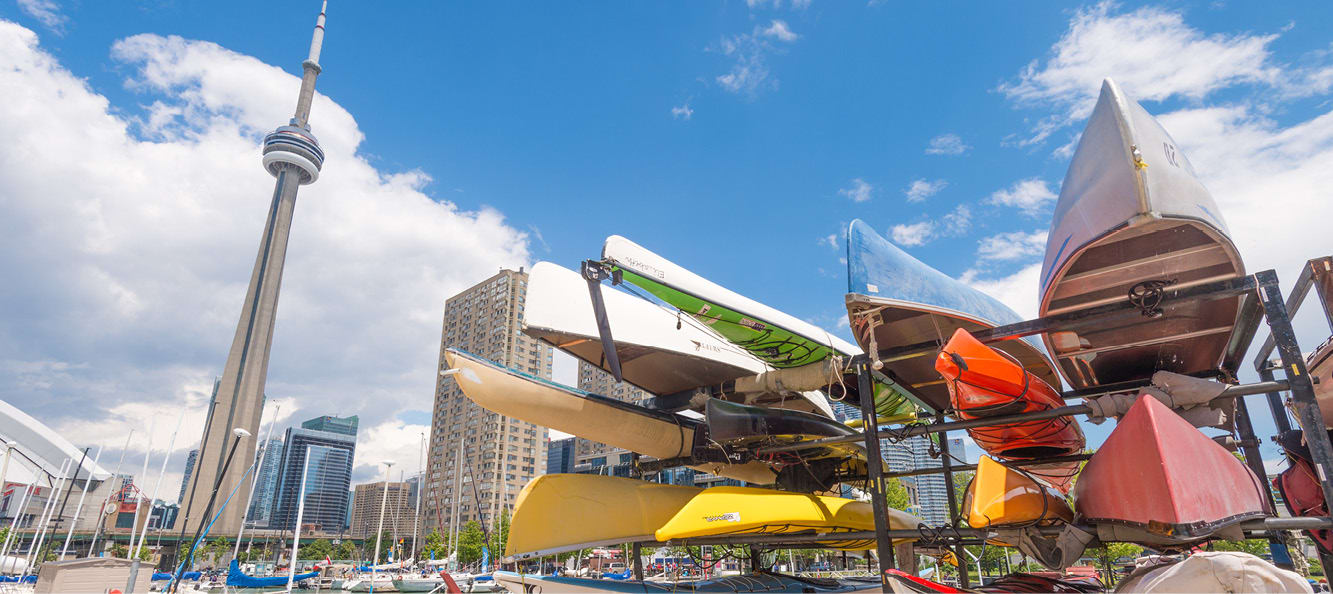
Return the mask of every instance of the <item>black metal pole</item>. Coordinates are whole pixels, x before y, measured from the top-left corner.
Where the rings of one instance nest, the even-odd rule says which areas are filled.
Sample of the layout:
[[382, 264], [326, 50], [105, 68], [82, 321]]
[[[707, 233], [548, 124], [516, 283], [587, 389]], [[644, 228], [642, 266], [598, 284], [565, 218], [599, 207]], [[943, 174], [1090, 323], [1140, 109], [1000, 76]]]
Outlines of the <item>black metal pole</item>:
[[[954, 490], [952, 458], [950, 452], [947, 432], [939, 433], [940, 444], [939, 448], [942, 460], [947, 502], [951, 527], [960, 525], [958, 507]], [[969, 584], [969, 575], [966, 555], [963, 545], [957, 544], [954, 551], [959, 563], [959, 586], [966, 589]], [[938, 415], [937, 421], [943, 420], [943, 415]]]
[[1328, 508], [1333, 510], [1333, 483], [1328, 475], [1333, 469], [1333, 446], [1328, 437], [1309, 374], [1282, 297], [1276, 273], [1271, 270], [1258, 272], [1254, 275], [1258, 283], [1257, 289], [1265, 310], [1265, 316], [1282, 363], [1283, 370], [1287, 377], [1297, 420], [1303, 431], [1314, 465], [1315, 475], [1319, 480]]
[[852, 360], [852, 367], [857, 376], [863, 425], [863, 435], [867, 454], [866, 467], [876, 535], [877, 553], [879, 560], [879, 579], [884, 590], [888, 592], [892, 589], [887, 577], [887, 569], [892, 568], [894, 551], [888, 532], [889, 528], [887, 501], [886, 503], [882, 455], [878, 433], [878, 422], [874, 399], [874, 390], [868, 360], [865, 355], [857, 355]]
[[180, 547], [182, 546], [192, 510], [193, 497], [198, 485], [199, 473], [199, 467], [205, 453], [211, 428], [211, 421], [216, 405], [216, 392], [218, 385], [215, 381], [213, 394], [206, 417], [205, 428], [195, 460], [194, 466], [191, 467], [191, 484], [186, 493], [186, 505], [184, 511], [184, 517], [180, 519], [181, 523], [181, 529], [178, 537], [176, 550], [177, 562], [181, 562]]
[[[238, 433], [234, 439], [221, 471], [215, 481], [210, 498], [202, 515], [202, 519], [191, 540], [185, 559], [181, 562], [173, 579], [172, 588], [173, 593], [178, 591], [181, 576], [192, 562], [195, 549], [194, 545], [198, 540], [210, 515], [223, 479], [229, 467], [239, 443], [243, 436]], [[199, 472], [199, 462], [197, 457], [194, 471]]]
[[[1290, 431], [1292, 429], [1287, 412], [1281, 397], [1279, 391], [1275, 390], [1264, 393], [1276, 427], [1279, 433]], [[1258, 370], [1258, 374], [1263, 381], [1268, 382], [1273, 381], [1274, 375], [1272, 368], [1268, 366], [1261, 365]]]
[[[1240, 447], [1244, 455], [1246, 463], [1265, 486], [1270, 485], [1259, 448], [1259, 442], [1255, 435], [1247, 405], [1244, 396], [1235, 400], [1236, 427], [1240, 437]], [[1274, 564], [1282, 569], [1293, 570], [1294, 566], [1286, 546], [1280, 535], [1271, 531], [1267, 536]], [[1276, 511], [1276, 503], [1272, 495], [1271, 489], [1263, 488], [1264, 494], [1270, 506]]]
[[[72, 492], [74, 484], [77, 480], [79, 472], [83, 468], [83, 464], [86, 459], [89, 448], [85, 447], [79, 463], [75, 468], [73, 476], [70, 480], [69, 488], [67, 490], [58, 512], [52, 520], [59, 527], [63, 521], [63, 514], [66, 508], [69, 497]], [[87, 483], [85, 482], [84, 490], [86, 491]], [[77, 518], [73, 519], [76, 523]], [[92, 477], [90, 473], [89, 479]]]

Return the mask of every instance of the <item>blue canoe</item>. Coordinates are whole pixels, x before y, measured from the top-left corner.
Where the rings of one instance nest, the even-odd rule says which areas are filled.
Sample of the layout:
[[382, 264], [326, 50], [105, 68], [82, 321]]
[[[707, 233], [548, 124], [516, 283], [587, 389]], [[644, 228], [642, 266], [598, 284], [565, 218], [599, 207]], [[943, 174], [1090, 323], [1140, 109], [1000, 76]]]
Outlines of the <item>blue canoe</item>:
[[[973, 332], [1022, 321], [1018, 314], [996, 299], [921, 262], [881, 236], [863, 221], [855, 220], [849, 226], [847, 243], [848, 289], [846, 304], [853, 334], [861, 347], [869, 354], [872, 346], [880, 350], [933, 341], [942, 347], [958, 327]], [[934, 357], [934, 352], [886, 361], [884, 365], [921, 398], [937, 410], [949, 409], [949, 395], [944, 382], [934, 368]], [[1061, 386], [1057, 373], [1038, 338], [1030, 336], [1022, 339], [1004, 341], [991, 345], [1015, 357], [1027, 370], [1057, 389]]]
[[[288, 582], [288, 576], [255, 577], [244, 574], [240, 569], [238, 561], [233, 558], [227, 575], [226, 586], [240, 588], [258, 588], [285, 587]], [[317, 577], [319, 572], [315, 571], [295, 575], [294, 581], [296, 582]]]

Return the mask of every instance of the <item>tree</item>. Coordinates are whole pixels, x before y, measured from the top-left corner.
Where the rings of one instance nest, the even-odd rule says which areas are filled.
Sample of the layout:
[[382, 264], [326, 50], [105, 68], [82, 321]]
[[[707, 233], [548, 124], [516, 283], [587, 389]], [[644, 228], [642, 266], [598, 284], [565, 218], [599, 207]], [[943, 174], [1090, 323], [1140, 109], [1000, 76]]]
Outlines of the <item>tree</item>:
[[448, 546], [447, 539], [439, 533], [438, 529], [434, 529], [426, 537], [420, 552], [423, 559], [444, 559], [448, 554]]
[[509, 530], [510, 522], [510, 515], [508, 510], [506, 509], [500, 518], [500, 524], [498, 529], [493, 525], [489, 527], [489, 547], [492, 559], [503, 556], [503, 554]]
[[1136, 544], [1124, 542], [1114, 542], [1106, 545], [1108, 556], [1114, 562], [1118, 559], [1127, 557], [1133, 559], [1142, 555], [1143, 547]]
[[355, 559], [356, 555], [356, 546], [350, 538], [342, 541], [334, 550], [332, 557], [335, 559], [346, 560]]
[[298, 559], [307, 560], [322, 560], [326, 557], [331, 557], [334, 550], [333, 545], [326, 539], [321, 538], [300, 547], [298, 551]]
[[109, 550], [110, 556], [121, 558], [126, 558], [128, 553], [128, 548], [124, 545], [120, 543], [114, 543]]
[[886, 485], [884, 494], [887, 505], [890, 509], [904, 510], [911, 505], [910, 497], [904, 484], [897, 478], [891, 478]]
[[1211, 543], [1212, 550], [1219, 551], [1235, 551], [1242, 552], [1257, 556], [1261, 556], [1270, 552], [1268, 539], [1248, 539], [1240, 541], [1232, 541], [1222, 540]]
[[479, 523], [475, 521], [469, 521], [462, 528], [459, 535], [458, 552], [458, 563], [465, 565], [480, 560], [484, 537]]

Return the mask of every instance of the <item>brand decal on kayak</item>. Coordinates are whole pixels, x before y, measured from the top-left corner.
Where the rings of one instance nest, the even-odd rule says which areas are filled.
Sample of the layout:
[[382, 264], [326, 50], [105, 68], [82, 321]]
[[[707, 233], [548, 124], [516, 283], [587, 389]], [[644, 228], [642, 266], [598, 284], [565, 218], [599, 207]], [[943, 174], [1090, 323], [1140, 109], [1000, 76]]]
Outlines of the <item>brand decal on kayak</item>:
[[699, 351], [708, 351], [717, 353], [721, 353], [724, 351], [721, 347], [714, 345], [708, 345], [704, 344], [699, 341], [695, 340], [691, 340], [695, 347], [696, 352]]
[[766, 325], [760, 322], [743, 317], [737, 322], [743, 326], [748, 327], [757, 331], [762, 331], [766, 329]]
[[719, 521], [727, 522], [738, 523], [742, 520], [739, 512], [730, 512], [728, 513], [709, 516], [704, 516], [704, 521], [709, 522], [721, 522]]
[[624, 257], [623, 260], [630, 268], [634, 268], [641, 272], [646, 272], [660, 280], [665, 280], [665, 275], [664, 271], [658, 268], [632, 257]]
[[701, 307], [698, 312], [696, 312], [695, 316], [706, 325], [712, 325], [716, 322], [718, 318], [705, 315], [712, 309], [709, 304], [705, 303]]

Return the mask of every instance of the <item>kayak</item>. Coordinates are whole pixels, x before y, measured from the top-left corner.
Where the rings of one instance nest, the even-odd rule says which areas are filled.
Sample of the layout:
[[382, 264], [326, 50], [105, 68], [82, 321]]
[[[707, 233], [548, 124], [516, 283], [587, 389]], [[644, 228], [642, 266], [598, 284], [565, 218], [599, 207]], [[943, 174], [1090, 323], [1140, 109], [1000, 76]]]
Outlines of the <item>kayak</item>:
[[[711, 331], [694, 324], [681, 324], [679, 314], [649, 301], [618, 290], [603, 290], [603, 299], [608, 319], [614, 329], [614, 342], [624, 381], [655, 395], [671, 395], [763, 373], [774, 369], [750, 353], [723, 340]], [[548, 262], [539, 262], [530, 270], [524, 315], [523, 332], [609, 372], [587, 284], [579, 273]], [[826, 398], [817, 392], [805, 392], [794, 398], [789, 394], [755, 394], [748, 402], [833, 416]], [[685, 400], [686, 408], [701, 410], [705, 399]]]
[[[1272, 479], [1272, 483], [1278, 491], [1285, 506], [1290, 514], [1295, 517], [1329, 517], [1329, 511], [1308, 447], [1304, 442], [1304, 434], [1300, 429], [1296, 429], [1284, 432], [1276, 437], [1276, 441], [1283, 450], [1289, 467]], [[1325, 530], [1306, 530], [1306, 534], [1312, 538], [1321, 552], [1326, 555], [1333, 554], [1333, 531]]]
[[[508, 368], [456, 349], [446, 349], [445, 357], [449, 373], [469, 399], [490, 411], [616, 447], [661, 459], [690, 456], [693, 451], [696, 431], [702, 427], [699, 421], [682, 415], [660, 411], [580, 390]], [[718, 463], [696, 464], [690, 468], [759, 485], [773, 484], [777, 475], [769, 465], [761, 462], [749, 462], [741, 464]]]
[[1009, 468], [987, 456], [981, 456], [974, 476], [966, 491], [962, 506], [970, 528], [984, 528], [994, 526], [1033, 525], [1050, 525], [1058, 522], [1071, 523], [1074, 518], [1073, 510], [1063, 496], [1051, 487], [1034, 476]]
[[[1065, 404], [1059, 393], [1006, 354], [980, 342], [964, 329], [958, 328], [935, 360], [935, 368], [944, 379], [950, 395], [950, 403], [957, 417], [966, 420], [1038, 412], [1061, 407]], [[1029, 460], [1080, 453], [1085, 445], [1085, 438], [1076, 420], [1071, 416], [968, 429], [968, 433], [986, 453], [1008, 460]], [[1061, 491], [1066, 491], [1077, 462], [1050, 468], [1032, 468], [1028, 472], [1041, 476]]]
[[1073, 492], [1078, 521], [1096, 526], [1101, 541], [1131, 541], [1153, 547], [1176, 547], [1211, 538], [1243, 539], [1239, 523], [1271, 515], [1264, 486], [1245, 464], [1156, 399], [1146, 395], [1139, 398], [1084, 467]]
[[767, 572], [746, 574], [678, 582], [661, 581], [613, 580], [515, 573], [506, 571], [496, 571], [495, 577], [509, 592], [566, 592], [570, 593], [599, 592], [791, 592], [872, 592], [881, 590], [879, 579], [869, 578], [848, 578], [836, 579], [799, 577]]
[[[752, 451], [758, 447], [807, 441], [820, 438], [859, 435], [857, 431], [844, 424], [818, 415], [791, 410], [744, 405], [711, 398], [706, 406], [704, 418], [710, 440], [732, 450], [738, 449]], [[834, 490], [843, 476], [865, 476], [866, 453], [864, 443], [859, 441], [801, 450], [799, 459], [773, 463], [778, 470], [776, 483], [780, 489], [801, 492], [820, 492]]]
[[[732, 344], [747, 351], [777, 369], [795, 369], [813, 365], [823, 369], [831, 362], [841, 363], [833, 373], [823, 373], [822, 387], [833, 399], [847, 399], [851, 403], [859, 403], [857, 380], [845, 368], [852, 356], [861, 353], [857, 347], [803, 320], [734, 292], [708, 280], [620, 236], [611, 236], [604, 243], [601, 262], [625, 283], [641, 288], [690, 318], [690, 323], [702, 324]], [[873, 398], [878, 416], [902, 420], [912, 419], [916, 408], [909, 394], [892, 385], [877, 382]]]
[[[844, 498], [744, 487], [727, 487], [708, 488], [693, 498], [656, 532], [657, 541], [743, 534], [781, 534], [806, 532], [829, 533], [874, 530], [873, 508], [870, 503]], [[817, 544], [823, 547], [851, 550], [864, 550], [876, 547], [875, 539], [843, 540], [831, 539]], [[889, 509], [890, 529], [907, 530], [916, 528], [920, 520], [907, 512]]]
[[[943, 345], [958, 328], [975, 332], [1022, 321], [1022, 317], [996, 299], [921, 262], [877, 233], [866, 223], [854, 219], [848, 229], [847, 249], [848, 289], [846, 305], [853, 333], [859, 345], [867, 352], [929, 342]], [[883, 365], [938, 412], [949, 408], [949, 392], [933, 367], [933, 359], [927, 354], [885, 360]], [[1018, 360], [1024, 368], [1052, 386], [1060, 387], [1059, 378], [1038, 337], [1030, 336], [1021, 339], [996, 342], [993, 346]]]
[[657, 540], [653, 534], [703, 489], [698, 487], [672, 485], [608, 476], [564, 473], [542, 475], [529, 482], [516, 498], [504, 555], [520, 560], [587, 548], [603, 547], [630, 542], [651, 542]]
[[1161, 292], [1244, 276], [1244, 267], [1217, 206], [1174, 140], [1146, 110], [1126, 96], [1114, 82], [1107, 78], [1072, 159], [1054, 211], [1040, 279], [1040, 315], [1046, 316], [1131, 300], [1143, 312], [1113, 322], [1049, 333], [1042, 337], [1068, 382], [1076, 388], [1146, 379], [1159, 369], [1188, 375], [1215, 370], [1221, 362], [1237, 320], [1240, 298], [1158, 304]]

